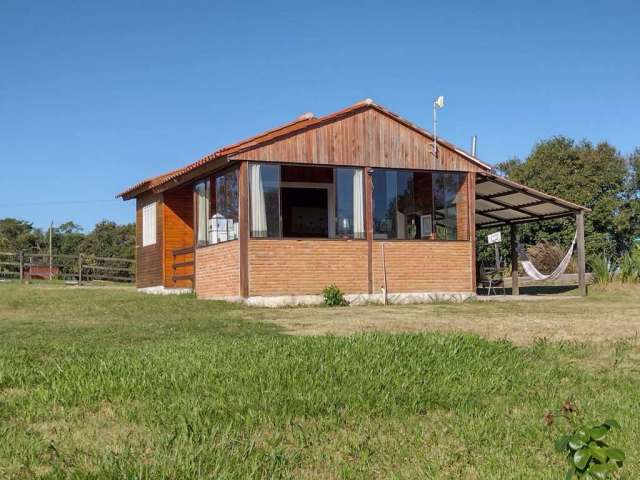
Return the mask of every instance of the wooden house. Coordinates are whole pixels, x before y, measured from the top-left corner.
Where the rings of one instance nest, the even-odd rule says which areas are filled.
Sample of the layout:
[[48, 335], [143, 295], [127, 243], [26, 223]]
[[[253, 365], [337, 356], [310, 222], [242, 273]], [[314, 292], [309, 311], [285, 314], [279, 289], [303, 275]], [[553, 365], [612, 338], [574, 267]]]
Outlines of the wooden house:
[[515, 240], [517, 224], [571, 215], [577, 217], [580, 276], [584, 284], [583, 213], [588, 209], [494, 175], [489, 165], [441, 138], [434, 142], [433, 135], [368, 99], [335, 113], [320, 118], [308, 113], [289, 123], [218, 150], [182, 168], [141, 182], [119, 194], [124, 200], [136, 199], [137, 245], [137, 287], [151, 292], [193, 288], [199, 298], [241, 300], [253, 303], [317, 301], [324, 287], [334, 283], [354, 300], [379, 299], [383, 289], [396, 300], [423, 300], [436, 294], [464, 298], [476, 292], [476, 229], [511, 224]]

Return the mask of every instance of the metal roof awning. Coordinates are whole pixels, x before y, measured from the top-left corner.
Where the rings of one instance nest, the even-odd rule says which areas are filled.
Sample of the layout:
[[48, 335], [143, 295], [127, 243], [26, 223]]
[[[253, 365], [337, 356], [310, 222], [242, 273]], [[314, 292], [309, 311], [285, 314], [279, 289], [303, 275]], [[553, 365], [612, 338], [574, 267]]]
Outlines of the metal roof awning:
[[477, 173], [476, 190], [476, 228], [483, 228], [496, 227], [506, 225], [526, 223], [575, 215], [581, 211], [591, 211], [588, 208], [544, 193], [490, 173]]

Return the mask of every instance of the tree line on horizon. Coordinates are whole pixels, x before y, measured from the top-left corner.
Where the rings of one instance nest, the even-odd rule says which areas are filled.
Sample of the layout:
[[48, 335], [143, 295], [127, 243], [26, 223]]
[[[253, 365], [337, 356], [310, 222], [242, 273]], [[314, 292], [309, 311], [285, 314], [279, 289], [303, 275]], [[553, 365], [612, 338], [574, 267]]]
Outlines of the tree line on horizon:
[[[135, 248], [136, 228], [134, 223], [120, 225], [113, 221], [103, 220], [95, 225], [94, 229], [87, 233], [77, 224], [71, 220], [53, 228], [51, 238], [52, 250], [54, 254], [84, 255], [133, 259], [135, 255]], [[49, 253], [49, 229], [42, 229], [34, 227], [32, 223], [25, 220], [10, 218], [0, 219], [0, 252]]]

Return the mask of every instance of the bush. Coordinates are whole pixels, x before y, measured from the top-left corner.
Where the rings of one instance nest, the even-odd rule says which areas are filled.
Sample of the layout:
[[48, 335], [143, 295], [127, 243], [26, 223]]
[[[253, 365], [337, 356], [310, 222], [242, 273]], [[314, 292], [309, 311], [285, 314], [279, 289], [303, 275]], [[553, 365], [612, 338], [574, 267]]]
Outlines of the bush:
[[611, 419], [597, 425], [585, 424], [581, 421], [576, 404], [570, 400], [566, 400], [563, 404], [560, 412], [554, 413], [548, 412], [544, 418], [546, 425], [552, 426], [556, 418], [567, 420], [570, 430], [555, 440], [555, 449], [566, 456], [569, 467], [565, 474], [565, 480], [569, 480], [575, 478], [606, 479], [614, 477], [618, 478], [619, 470], [623, 465], [625, 458], [625, 452], [618, 448], [611, 448], [604, 439], [612, 428], [621, 428], [617, 421]]
[[594, 283], [602, 285], [606, 285], [613, 279], [614, 268], [611, 261], [604, 256], [598, 256], [593, 258], [590, 262], [591, 269], [593, 274]]
[[324, 288], [323, 293], [324, 301], [325, 305], [332, 307], [339, 306], [344, 306], [348, 305], [343, 293], [334, 283]]
[[[540, 272], [548, 274], [555, 270], [561, 262], [566, 254], [566, 249], [557, 244], [554, 244], [546, 241], [542, 241], [527, 249], [527, 253], [532, 263]], [[575, 259], [573, 257], [566, 270], [566, 273], [577, 273], [577, 268]]]
[[632, 251], [623, 256], [620, 262], [620, 281], [627, 283], [636, 282], [640, 281], [640, 247], [636, 246]]

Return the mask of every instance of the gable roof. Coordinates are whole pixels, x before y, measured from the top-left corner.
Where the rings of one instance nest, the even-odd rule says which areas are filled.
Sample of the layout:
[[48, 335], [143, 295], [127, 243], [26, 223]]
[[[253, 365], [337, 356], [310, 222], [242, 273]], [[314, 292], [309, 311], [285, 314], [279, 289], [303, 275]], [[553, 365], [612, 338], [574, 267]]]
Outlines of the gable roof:
[[[292, 121], [239, 142], [221, 148], [184, 167], [179, 168], [164, 174], [144, 180], [121, 192], [116, 196], [128, 200], [146, 191], [163, 186], [171, 181], [177, 180], [184, 175], [214, 160], [238, 154], [291, 135], [340, 119], [356, 112], [368, 109], [373, 109], [433, 141], [433, 134], [421, 128], [389, 110], [370, 99], [366, 99], [341, 110], [318, 118], [311, 113], [307, 113]], [[439, 144], [448, 148], [484, 170], [489, 171], [491, 167], [485, 163], [449, 142], [439, 137], [438, 140]]]

